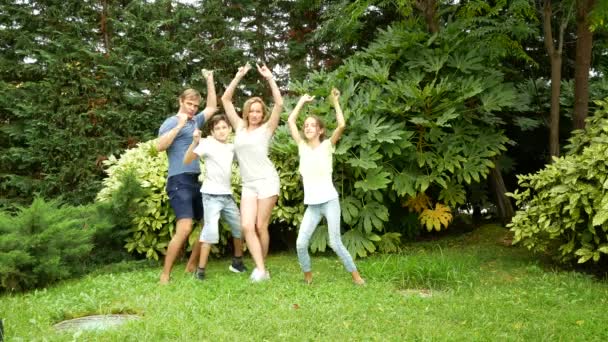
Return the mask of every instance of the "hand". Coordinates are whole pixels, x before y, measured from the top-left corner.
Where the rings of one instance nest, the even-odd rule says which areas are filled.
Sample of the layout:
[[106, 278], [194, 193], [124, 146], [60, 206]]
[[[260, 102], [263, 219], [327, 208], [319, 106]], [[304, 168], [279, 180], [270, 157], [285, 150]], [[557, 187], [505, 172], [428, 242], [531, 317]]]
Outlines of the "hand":
[[244, 67], [239, 67], [238, 71], [237, 72], [236, 76], [243, 78], [251, 68], [251, 65], [248, 63], [243, 66]]
[[256, 64], [258, 71], [262, 77], [263, 76], [265, 79], [269, 80], [273, 78], [273, 75], [270, 69], [264, 64], [260, 67], [260, 66]]
[[178, 122], [178, 127], [180, 127], [180, 128], [184, 126], [188, 119], [188, 115], [183, 113], [179, 113], [177, 114]]
[[334, 88], [332, 88], [330, 95], [330, 102], [335, 105], [336, 104], [338, 103], [340, 95], [340, 91], [338, 89]]
[[213, 76], [213, 72], [212, 70], [202, 69], [201, 68], [201, 73], [202, 75], [206, 80]]
[[193, 133], [193, 143], [198, 143], [200, 141], [201, 135], [201, 131], [199, 129], [195, 129]]
[[303, 104], [305, 103], [309, 103], [313, 101], [314, 100], [314, 96], [310, 96], [309, 94], [306, 94], [302, 95], [299, 101], [300, 102]]

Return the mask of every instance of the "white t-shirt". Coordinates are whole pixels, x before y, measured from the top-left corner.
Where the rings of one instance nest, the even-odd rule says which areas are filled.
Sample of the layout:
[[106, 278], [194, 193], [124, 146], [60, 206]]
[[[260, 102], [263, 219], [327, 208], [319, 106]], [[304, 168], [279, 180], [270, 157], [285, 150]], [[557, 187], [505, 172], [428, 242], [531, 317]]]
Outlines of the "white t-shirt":
[[300, 160], [299, 171], [303, 178], [304, 190], [304, 204], [320, 204], [338, 198], [338, 194], [333, 184], [332, 177], [333, 165], [333, 155], [335, 148], [329, 139], [325, 139], [319, 146], [313, 148], [306, 143], [305, 140], [301, 140], [298, 146]]
[[202, 193], [219, 195], [224, 194], [232, 194], [231, 179], [232, 169], [232, 165], [234, 158], [234, 144], [222, 143], [210, 136], [200, 140], [199, 145], [192, 151], [204, 159], [206, 172], [201, 191]]
[[268, 155], [269, 143], [273, 133], [268, 129], [268, 124], [266, 123], [251, 131], [247, 131], [246, 127], [239, 128], [236, 133], [234, 147], [237, 159], [239, 164], [241, 176], [244, 183], [275, 177], [278, 179], [278, 174]]

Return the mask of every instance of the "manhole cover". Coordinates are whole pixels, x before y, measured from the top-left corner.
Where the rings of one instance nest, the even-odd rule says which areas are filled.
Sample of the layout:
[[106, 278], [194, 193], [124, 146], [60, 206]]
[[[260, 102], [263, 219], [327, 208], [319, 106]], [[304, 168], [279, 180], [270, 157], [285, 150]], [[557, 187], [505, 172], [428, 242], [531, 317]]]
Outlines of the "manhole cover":
[[136, 315], [118, 314], [113, 314], [109, 315], [96, 315], [81, 317], [60, 322], [54, 325], [55, 328], [59, 330], [92, 330], [97, 329], [102, 330], [118, 326], [128, 321], [140, 319], [140, 316]]

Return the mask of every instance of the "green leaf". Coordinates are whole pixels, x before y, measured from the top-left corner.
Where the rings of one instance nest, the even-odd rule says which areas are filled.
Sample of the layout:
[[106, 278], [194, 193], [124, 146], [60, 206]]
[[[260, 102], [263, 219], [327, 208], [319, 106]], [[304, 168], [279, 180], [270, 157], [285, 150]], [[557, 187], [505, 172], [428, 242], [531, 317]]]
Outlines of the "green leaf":
[[355, 188], [359, 188], [365, 191], [369, 191], [376, 190], [385, 189], [390, 182], [390, 178], [391, 174], [385, 171], [380, 172], [371, 172], [367, 173], [366, 178], [360, 181], [355, 182]]
[[353, 257], [366, 257], [370, 253], [375, 252], [376, 248], [372, 240], [380, 238], [374, 234], [362, 234], [359, 230], [355, 229], [351, 229], [342, 235], [342, 240], [348, 250]]

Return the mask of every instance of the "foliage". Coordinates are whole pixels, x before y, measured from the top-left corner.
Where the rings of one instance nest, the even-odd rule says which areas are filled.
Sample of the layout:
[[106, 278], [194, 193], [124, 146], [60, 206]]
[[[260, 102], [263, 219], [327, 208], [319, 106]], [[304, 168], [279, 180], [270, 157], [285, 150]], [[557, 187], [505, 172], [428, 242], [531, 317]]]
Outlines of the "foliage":
[[160, 254], [164, 253], [167, 245], [170, 240], [175, 228], [175, 216], [171, 208], [165, 188], [168, 165], [166, 153], [158, 153], [155, 145], [157, 140], [152, 140], [144, 143], [139, 143], [136, 148], [128, 150], [118, 158], [111, 156], [103, 163], [108, 167], [106, 171], [108, 175], [103, 182], [103, 187], [97, 196], [98, 202], [114, 202], [119, 189], [123, 186], [124, 181], [129, 179], [126, 175], [132, 174], [136, 178], [144, 192], [141, 197], [131, 200], [142, 209], [134, 216], [125, 245], [128, 252], [144, 255], [148, 258], [158, 260]]
[[100, 229], [106, 229], [109, 223], [101, 219], [97, 214], [96, 208], [92, 206], [74, 207], [61, 204], [58, 200], [46, 201], [41, 198], [36, 198], [29, 208], [21, 207], [15, 217], [0, 211], [0, 290], [24, 290], [46, 286], [56, 281], [70, 277], [82, 269], [83, 262], [88, 256], [93, 247], [93, 234]]
[[93, 251], [94, 258], [98, 263], [100, 259], [105, 263], [114, 262], [125, 259], [126, 250], [124, 246], [136, 217], [143, 215], [143, 211], [142, 200], [147, 194], [141, 186], [137, 177], [133, 171], [128, 169], [125, 173], [118, 175], [119, 179], [119, 186], [112, 194], [109, 200], [97, 203], [99, 210], [99, 215], [108, 219], [112, 223], [105, 229], [96, 231], [94, 237], [94, 243], [95, 247]]
[[[168, 168], [168, 161], [166, 153], [159, 153], [156, 149], [156, 140], [150, 140], [139, 144], [134, 148], [128, 150], [118, 158], [112, 156], [105, 161], [107, 177], [103, 181], [103, 187], [97, 195], [97, 201], [106, 211], [121, 217], [115, 224], [114, 231], [124, 244], [124, 248], [130, 253], [144, 256], [149, 259], [158, 260], [165, 252], [168, 244], [175, 231], [175, 216], [170, 204], [165, 188]], [[220, 242], [212, 248], [214, 253], [223, 253], [230, 233], [229, 227], [224, 226], [220, 234]], [[232, 182], [235, 196], [239, 201], [240, 178], [237, 167], [233, 166]], [[198, 240], [201, 226], [196, 221], [189, 242], [190, 247]], [[202, 178], [205, 171], [204, 163], [201, 163]]]
[[[70, 203], [85, 203], [91, 201], [99, 190], [104, 175], [102, 162], [111, 155], [117, 155], [140, 142], [154, 138], [161, 121], [178, 107], [177, 97], [186, 86], [205, 91], [204, 82], [198, 70], [212, 66], [216, 71], [217, 84], [227, 83], [238, 65], [252, 57], [241, 47], [258, 38], [234, 23], [248, 15], [249, 7], [238, 12], [219, 1], [207, 1], [201, 6], [186, 5], [173, 1], [136, 1], [104, 1], [102, 6], [98, 1], [79, 1], [68, 4], [48, 1], [10, 1], [0, 4], [0, 94], [0, 206], [6, 206], [15, 201], [27, 204], [37, 193], [49, 198], [60, 196]], [[250, 89], [258, 90], [262, 86], [255, 83]]]
[[606, 234], [608, 227], [608, 168], [605, 161], [608, 156], [608, 100], [595, 102], [600, 107], [593, 117], [588, 118], [586, 131], [576, 131], [571, 139], [567, 155], [556, 159], [536, 174], [518, 176], [521, 190], [517, 190], [511, 194], [520, 208], [509, 227], [515, 234], [514, 242], [518, 242], [530, 249], [543, 251], [548, 250], [564, 263], [575, 259], [579, 263], [599, 261], [603, 254], [608, 254], [608, 240]]
[[[448, 26], [438, 35], [430, 35], [418, 24], [404, 22], [388, 27], [363, 51], [346, 60], [344, 65], [331, 73], [313, 73], [303, 82], [293, 82], [292, 90], [297, 93], [309, 93], [323, 99], [333, 85], [342, 91], [341, 99], [347, 121], [347, 130], [338, 145], [335, 155], [335, 167], [336, 183], [342, 196], [342, 215], [345, 223], [350, 229], [344, 235], [345, 245], [357, 255], [364, 256], [375, 251], [375, 246], [381, 245], [389, 216], [389, 208], [412, 197], [426, 196], [434, 202], [440, 199], [454, 207], [466, 203], [467, 187], [483, 180], [494, 166], [493, 159], [505, 150], [508, 139], [500, 127], [509, 118], [501, 115], [504, 111], [514, 107], [518, 99], [516, 87], [504, 80], [503, 75], [496, 66], [500, 57], [495, 51], [485, 54], [473, 48], [480, 38], [487, 39], [482, 30], [475, 31], [475, 35], [465, 35], [467, 19]], [[424, 216], [423, 223], [436, 229], [447, 226], [452, 217], [447, 207], [439, 206]], [[324, 117], [330, 131], [333, 126], [333, 111], [325, 100], [308, 107], [309, 113]]]

